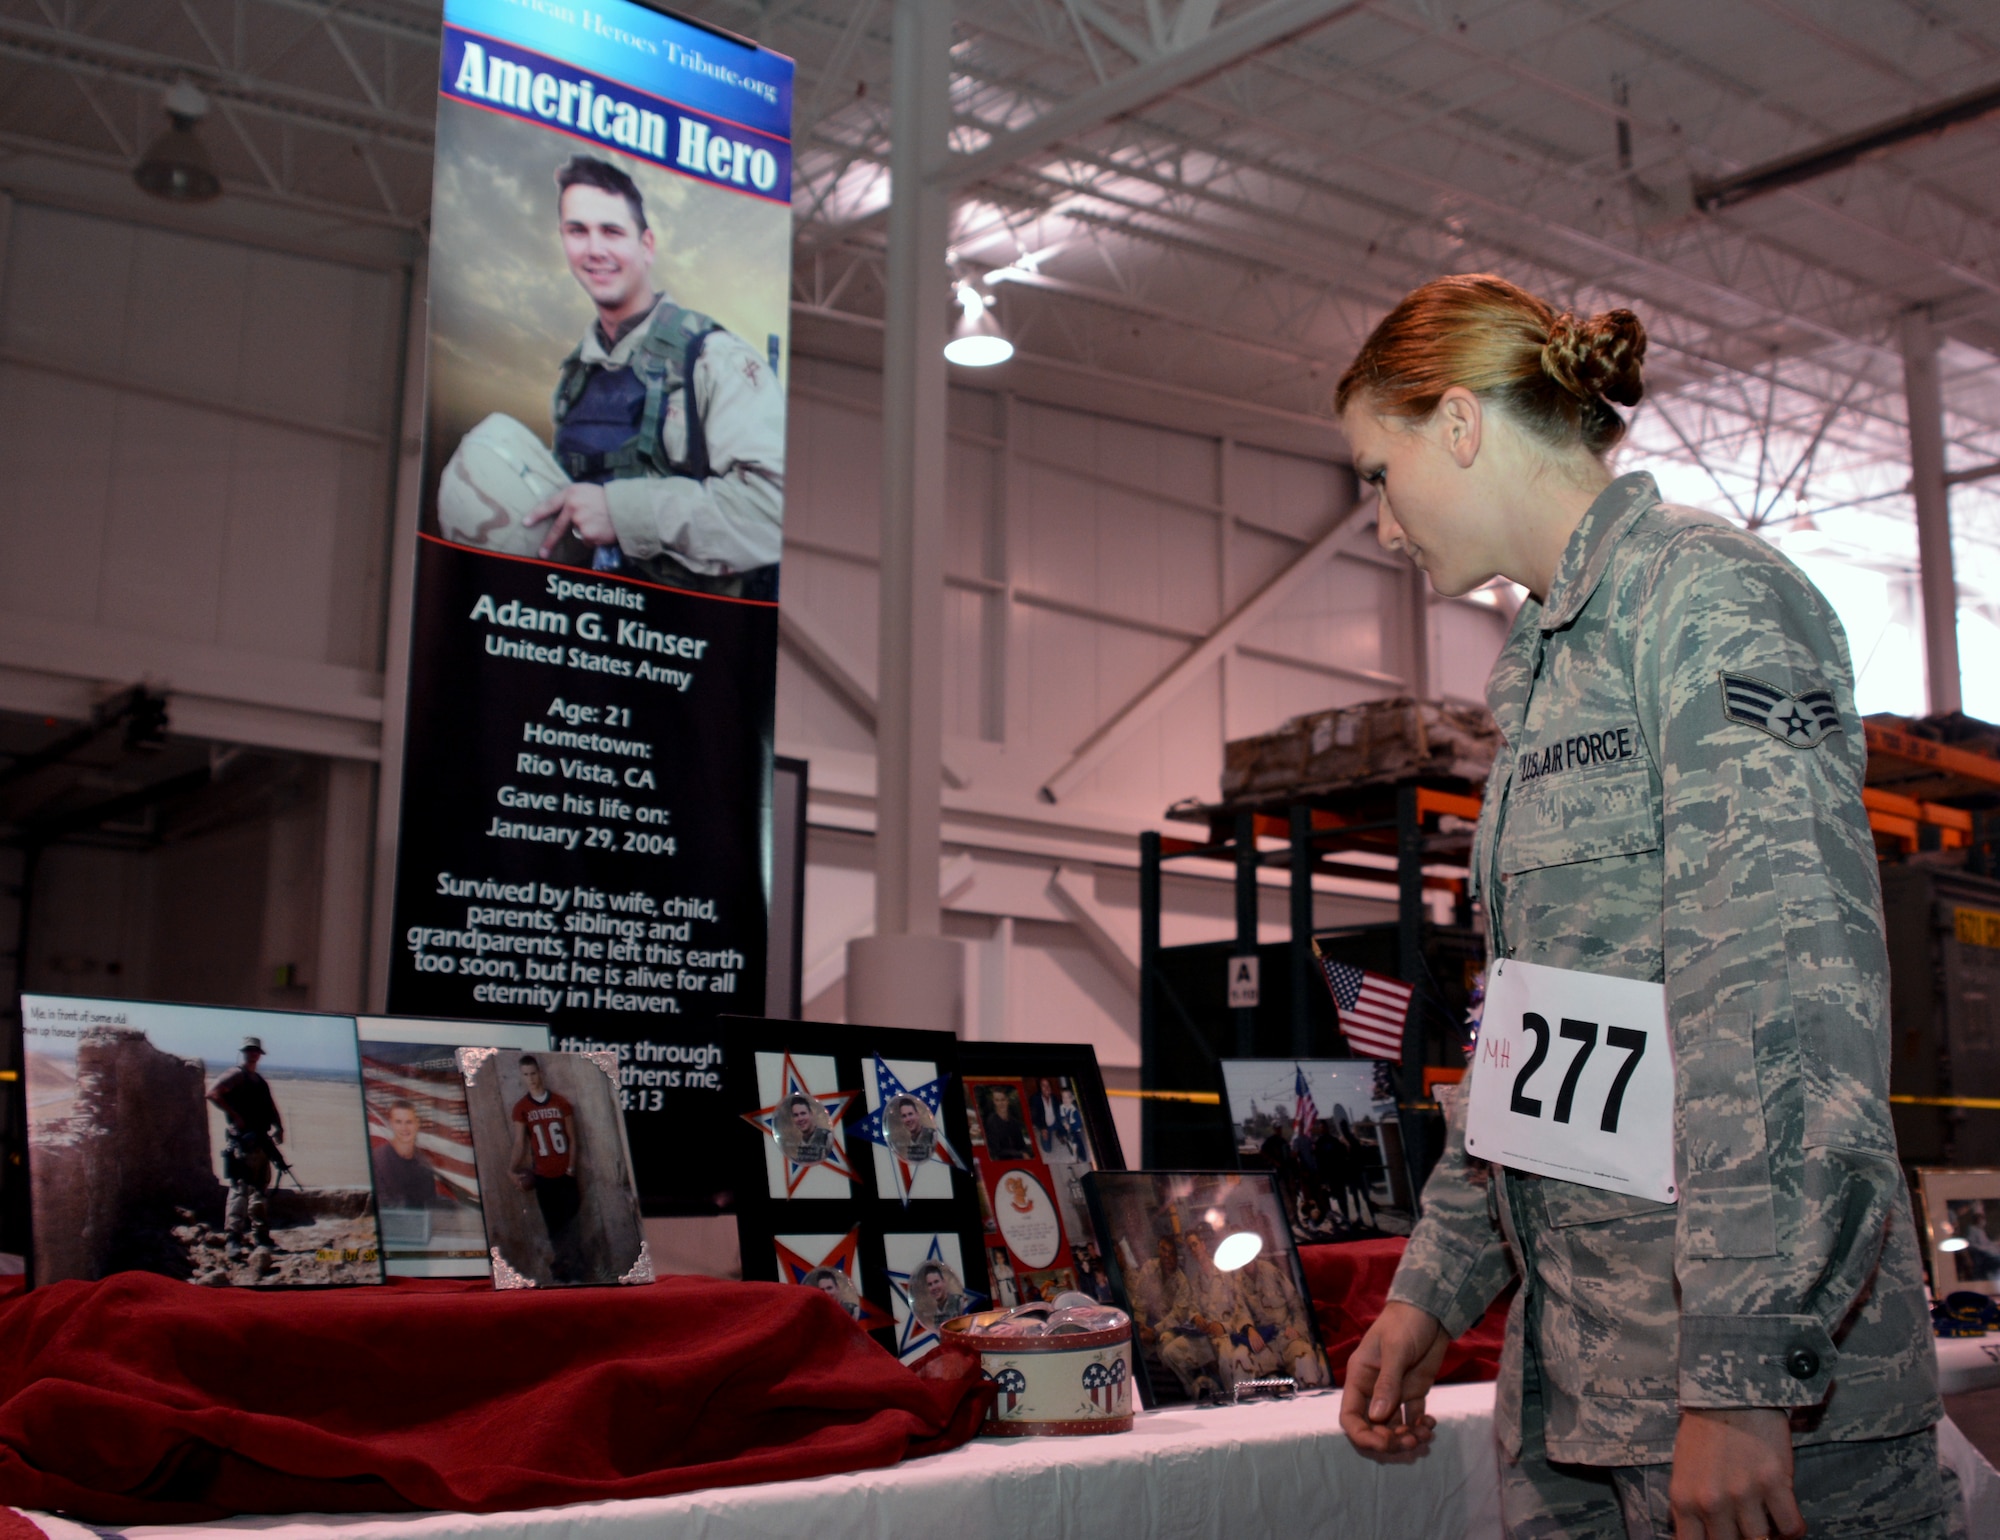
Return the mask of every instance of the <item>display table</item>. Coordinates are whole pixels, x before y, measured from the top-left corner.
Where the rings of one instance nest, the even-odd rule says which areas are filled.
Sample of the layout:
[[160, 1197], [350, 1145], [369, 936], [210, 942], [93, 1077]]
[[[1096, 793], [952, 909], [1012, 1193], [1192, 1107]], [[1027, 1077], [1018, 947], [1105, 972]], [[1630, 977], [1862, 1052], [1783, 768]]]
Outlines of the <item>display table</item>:
[[[95, 1540], [112, 1533], [139, 1540], [582, 1540], [768, 1540], [777, 1535], [910, 1535], [945, 1540], [1104, 1540], [1107, 1535], [1186, 1540], [1295, 1540], [1302, 1534], [1337, 1532], [1362, 1540], [1498, 1540], [1500, 1529], [1490, 1383], [1439, 1387], [1428, 1402], [1439, 1423], [1436, 1441], [1422, 1457], [1392, 1465], [1357, 1455], [1338, 1432], [1336, 1395], [1217, 1410], [1141, 1413], [1131, 1434], [1069, 1439], [986, 1439], [889, 1469], [661, 1497], [489, 1515], [437, 1514], [343, 1517], [248, 1518], [200, 1525], [93, 1530], [38, 1514], [30, 1516], [52, 1540]], [[1941, 1454], [1961, 1478], [1972, 1540], [2000, 1538], [2000, 1476], [1947, 1420], [1940, 1428]]]
[[1939, 1339], [1936, 1343], [1939, 1373], [1940, 1394], [1948, 1396], [2000, 1387], [2000, 1334], [1991, 1334], [1982, 1338]]
[[[1054, 1439], [980, 1439], [944, 1455], [907, 1460], [894, 1468], [649, 1499], [494, 1515], [437, 1514], [326, 1518], [248, 1518], [209, 1524], [125, 1529], [134, 1540], [189, 1540], [256, 1535], [262, 1540], [626, 1540], [768, 1540], [774, 1536], [908, 1536], [944, 1540], [1026, 1537], [1049, 1540], [1165, 1535], [1235, 1540], [1329, 1532], [1331, 1518], [1356, 1540], [1440, 1540], [1448, 1536], [1499, 1537], [1491, 1384], [1440, 1387], [1429, 1402], [1440, 1426], [1427, 1454], [1404, 1464], [1382, 1465], [1356, 1454], [1339, 1430], [1337, 1394], [1231, 1408], [1140, 1413], [1130, 1434]], [[54, 1540], [96, 1540], [92, 1531], [35, 1516]]]

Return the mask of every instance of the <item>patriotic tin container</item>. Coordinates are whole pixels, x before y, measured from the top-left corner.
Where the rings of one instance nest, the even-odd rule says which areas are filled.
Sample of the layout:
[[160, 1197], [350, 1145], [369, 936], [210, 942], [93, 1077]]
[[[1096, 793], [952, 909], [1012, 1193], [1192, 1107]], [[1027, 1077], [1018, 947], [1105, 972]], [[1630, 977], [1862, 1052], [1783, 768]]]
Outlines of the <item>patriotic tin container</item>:
[[977, 1330], [972, 1316], [946, 1322], [939, 1337], [945, 1351], [979, 1358], [983, 1377], [996, 1385], [998, 1393], [980, 1432], [989, 1436], [1068, 1436], [1129, 1431], [1133, 1425], [1133, 1371], [1129, 1323], [1103, 1331], [1042, 1336], [1000, 1335]]

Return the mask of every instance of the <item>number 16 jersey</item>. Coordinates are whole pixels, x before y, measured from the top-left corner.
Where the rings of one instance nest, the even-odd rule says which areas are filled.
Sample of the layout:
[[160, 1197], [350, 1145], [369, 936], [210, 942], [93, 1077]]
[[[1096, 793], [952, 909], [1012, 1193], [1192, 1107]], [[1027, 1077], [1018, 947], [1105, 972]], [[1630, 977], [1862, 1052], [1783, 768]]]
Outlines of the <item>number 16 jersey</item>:
[[525, 1125], [535, 1176], [552, 1179], [571, 1174], [575, 1124], [572, 1104], [560, 1094], [549, 1092], [541, 1101], [525, 1095], [516, 1103], [512, 1115], [514, 1121]]

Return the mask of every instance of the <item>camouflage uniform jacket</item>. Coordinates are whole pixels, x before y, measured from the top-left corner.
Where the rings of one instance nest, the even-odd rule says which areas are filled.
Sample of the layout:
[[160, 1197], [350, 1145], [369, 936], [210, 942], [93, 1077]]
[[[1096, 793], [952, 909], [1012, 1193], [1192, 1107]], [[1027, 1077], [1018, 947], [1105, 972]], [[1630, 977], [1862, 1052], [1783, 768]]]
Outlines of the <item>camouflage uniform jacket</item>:
[[1607, 1467], [1669, 1460], [1681, 1408], [1789, 1407], [1796, 1444], [1875, 1439], [1921, 1429], [1941, 1415], [1913, 1222], [1887, 1105], [1887, 967], [1876, 859], [1860, 796], [1866, 750], [1843, 632], [1821, 593], [1762, 541], [1709, 515], [1664, 504], [1650, 476], [1624, 475], [1597, 497], [1565, 549], [1545, 604], [1525, 601], [1489, 680], [1488, 698], [1506, 742], [1487, 784], [1472, 874], [1487, 907], [1489, 955], [1664, 983], [1675, 1070], [1676, 1206], [1485, 1166], [1466, 1157], [1458, 1111], [1391, 1293], [1463, 1333], [1519, 1270], [1525, 1281], [1509, 1318], [1497, 1414], [1504, 1447], [1519, 1453], [1524, 1354], [1538, 1364], [1549, 1457]]

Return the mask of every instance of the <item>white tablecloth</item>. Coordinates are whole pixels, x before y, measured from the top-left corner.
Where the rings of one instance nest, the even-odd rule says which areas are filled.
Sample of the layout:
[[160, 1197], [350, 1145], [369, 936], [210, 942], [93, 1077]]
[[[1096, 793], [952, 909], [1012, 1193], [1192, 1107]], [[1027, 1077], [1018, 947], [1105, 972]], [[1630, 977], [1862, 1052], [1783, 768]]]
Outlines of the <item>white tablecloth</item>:
[[[631, 1501], [492, 1515], [418, 1514], [388, 1516], [247, 1518], [207, 1525], [131, 1528], [128, 1540], [544, 1540], [847, 1540], [1122, 1540], [1132, 1536], [1175, 1540], [1292, 1540], [1327, 1534], [1351, 1540], [1499, 1540], [1497, 1465], [1491, 1426], [1492, 1385], [1443, 1386], [1430, 1397], [1439, 1435], [1423, 1456], [1391, 1466], [1357, 1456], [1338, 1430], [1335, 1395], [1217, 1410], [1141, 1413], [1132, 1434], [1065, 1439], [983, 1439], [951, 1452], [879, 1471]], [[1973, 1540], [2000, 1540], [2000, 1476], [1947, 1420], [1939, 1429], [1942, 1456], [1961, 1476]], [[109, 1534], [31, 1513], [53, 1540], [91, 1540]]]
[[1952, 1395], [2000, 1386], [2000, 1335], [1989, 1335], [1979, 1338], [1940, 1339], [1936, 1342], [1941, 1394]]

